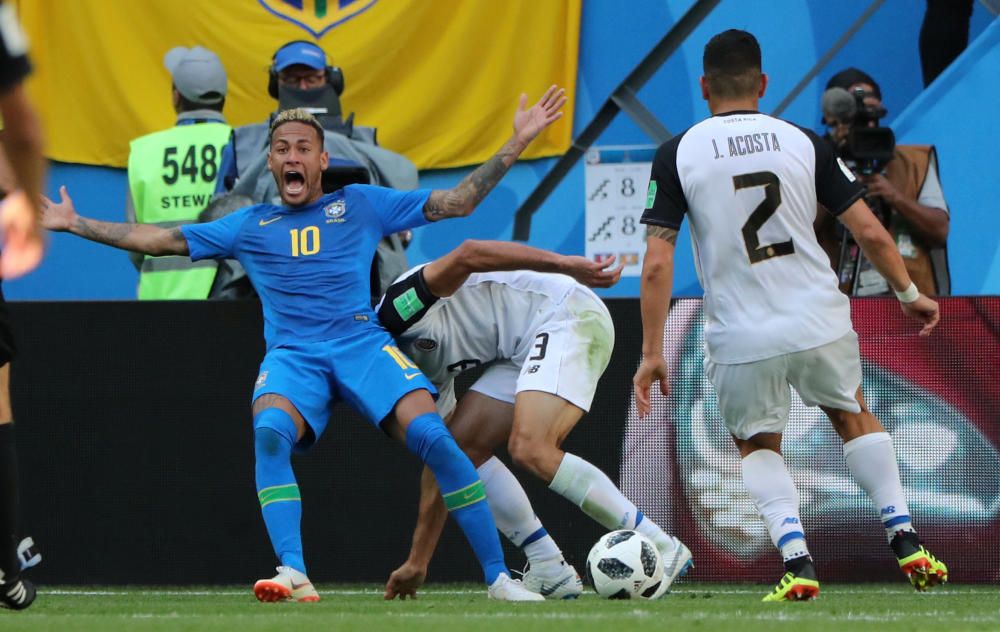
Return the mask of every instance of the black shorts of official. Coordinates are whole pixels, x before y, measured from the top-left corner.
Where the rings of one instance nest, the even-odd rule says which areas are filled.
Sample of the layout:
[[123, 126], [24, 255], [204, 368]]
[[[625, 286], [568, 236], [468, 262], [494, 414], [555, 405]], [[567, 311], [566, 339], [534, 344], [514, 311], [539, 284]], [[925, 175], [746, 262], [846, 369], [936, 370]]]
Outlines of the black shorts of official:
[[11, 361], [16, 354], [16, 349], [11, 329], [9, 315], [3, 294], [2, 287], [2, 282], [0, 282], [0, 366], [5, 365]]

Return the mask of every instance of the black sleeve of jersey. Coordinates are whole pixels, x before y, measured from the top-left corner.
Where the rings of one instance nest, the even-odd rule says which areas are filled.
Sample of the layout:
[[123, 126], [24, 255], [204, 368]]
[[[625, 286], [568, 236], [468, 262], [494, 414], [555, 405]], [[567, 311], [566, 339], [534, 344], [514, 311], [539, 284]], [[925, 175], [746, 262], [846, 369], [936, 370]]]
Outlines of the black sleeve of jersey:
[[0, 52], [0, 94], [5, 93], [20, 83], [30, 74], [31, 68], [27, 55], [24, 51], [17, 50], [12, 53], [6, 35], [12, 33], [16, 35], [20, 34], [20, 27], [16, 20], [12, 7], [5, 7], [3, 2], [0, 2]]
[[28, 61], [28, 56], [25, 51], [19, 50], [11, 51], [9, 37], [25, 37], [21, 32], [21, 27], [17, 22], [13, 7], [3, 5], [6, 3], [0, 2], [0, 94], [4, 93], [23, 81], [31, 72], [31, 65]]
[[800, 128], [807, 135], [814, 145], [816, 157], [815, 170], [815, 184], [818, 201], [834, 216], [841, 214], [865, 193], [865, 189], [858, 179], [836, 154], [833, 146], [825, 139], [820, 137], [812, 131], [804, 128]]
[[394, 337], [401, 335], [412, 325], [419, 321], [439, 298], [431, 293], [424, 278], [424, 269], [420, 268], [417, 272], [406, 277], [392, 284], [387, 290], [377, 314], [379, 322]]
[[660, 146], [657, 151], [652, 165], [649, 188], [647, 193], [646, 208], [640, 219], [640, 223], [679, 229], [688, 206], [680, 181], [677, 166], [677, 149], [683, 134], [679, 134]]

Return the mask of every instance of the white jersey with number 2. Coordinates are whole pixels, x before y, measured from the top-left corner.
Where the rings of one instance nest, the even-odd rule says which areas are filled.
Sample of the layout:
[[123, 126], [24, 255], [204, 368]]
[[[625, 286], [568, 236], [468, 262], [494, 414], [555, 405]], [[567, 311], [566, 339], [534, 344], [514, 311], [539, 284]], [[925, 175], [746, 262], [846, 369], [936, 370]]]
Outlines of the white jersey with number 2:
[[828, 258], [817, 242], [812, 226], [820, 203], [834, 216], [843, 212], [864, 193], [861, 186], [823, 138], [789, 123], [757, 112], [721, 113], [701, 122], [661, 146], [654, 160], [643, 223], [678, 229], [685, 214], [689, 217], [697, 274], [705, 292], [705, 333], [708, 356], [715, 363], [739, 364], [818, 347], [843, 337], [851, 328], [849, 299], [840, 292]]

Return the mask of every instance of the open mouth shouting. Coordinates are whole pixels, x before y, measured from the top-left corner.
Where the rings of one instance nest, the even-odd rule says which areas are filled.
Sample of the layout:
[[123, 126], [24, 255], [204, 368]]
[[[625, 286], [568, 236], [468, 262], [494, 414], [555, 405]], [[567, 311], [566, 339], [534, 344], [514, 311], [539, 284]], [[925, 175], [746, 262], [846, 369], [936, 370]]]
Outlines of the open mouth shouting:
[[306, 186], [305, 176], [302, 172], [294, 169], [289, 169], [284, 172], [283, 177], [283, 197], [293, 198], [297, 198], [305, 192]]

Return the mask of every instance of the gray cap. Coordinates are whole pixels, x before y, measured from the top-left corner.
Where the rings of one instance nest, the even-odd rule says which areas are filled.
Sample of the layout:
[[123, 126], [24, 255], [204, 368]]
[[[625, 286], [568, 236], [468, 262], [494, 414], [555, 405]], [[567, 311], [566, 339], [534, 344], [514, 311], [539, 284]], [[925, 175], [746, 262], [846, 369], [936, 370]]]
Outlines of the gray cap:
[[194, 103], [210, 105], [219, 103], [225, 98], [227, 90], [227, 75], [216, 53], [199, 46], [190, 48], [176, 47], [167, 52], [164, 58], [164, 65], [173, 77], [173, 84], [183, 97]]

